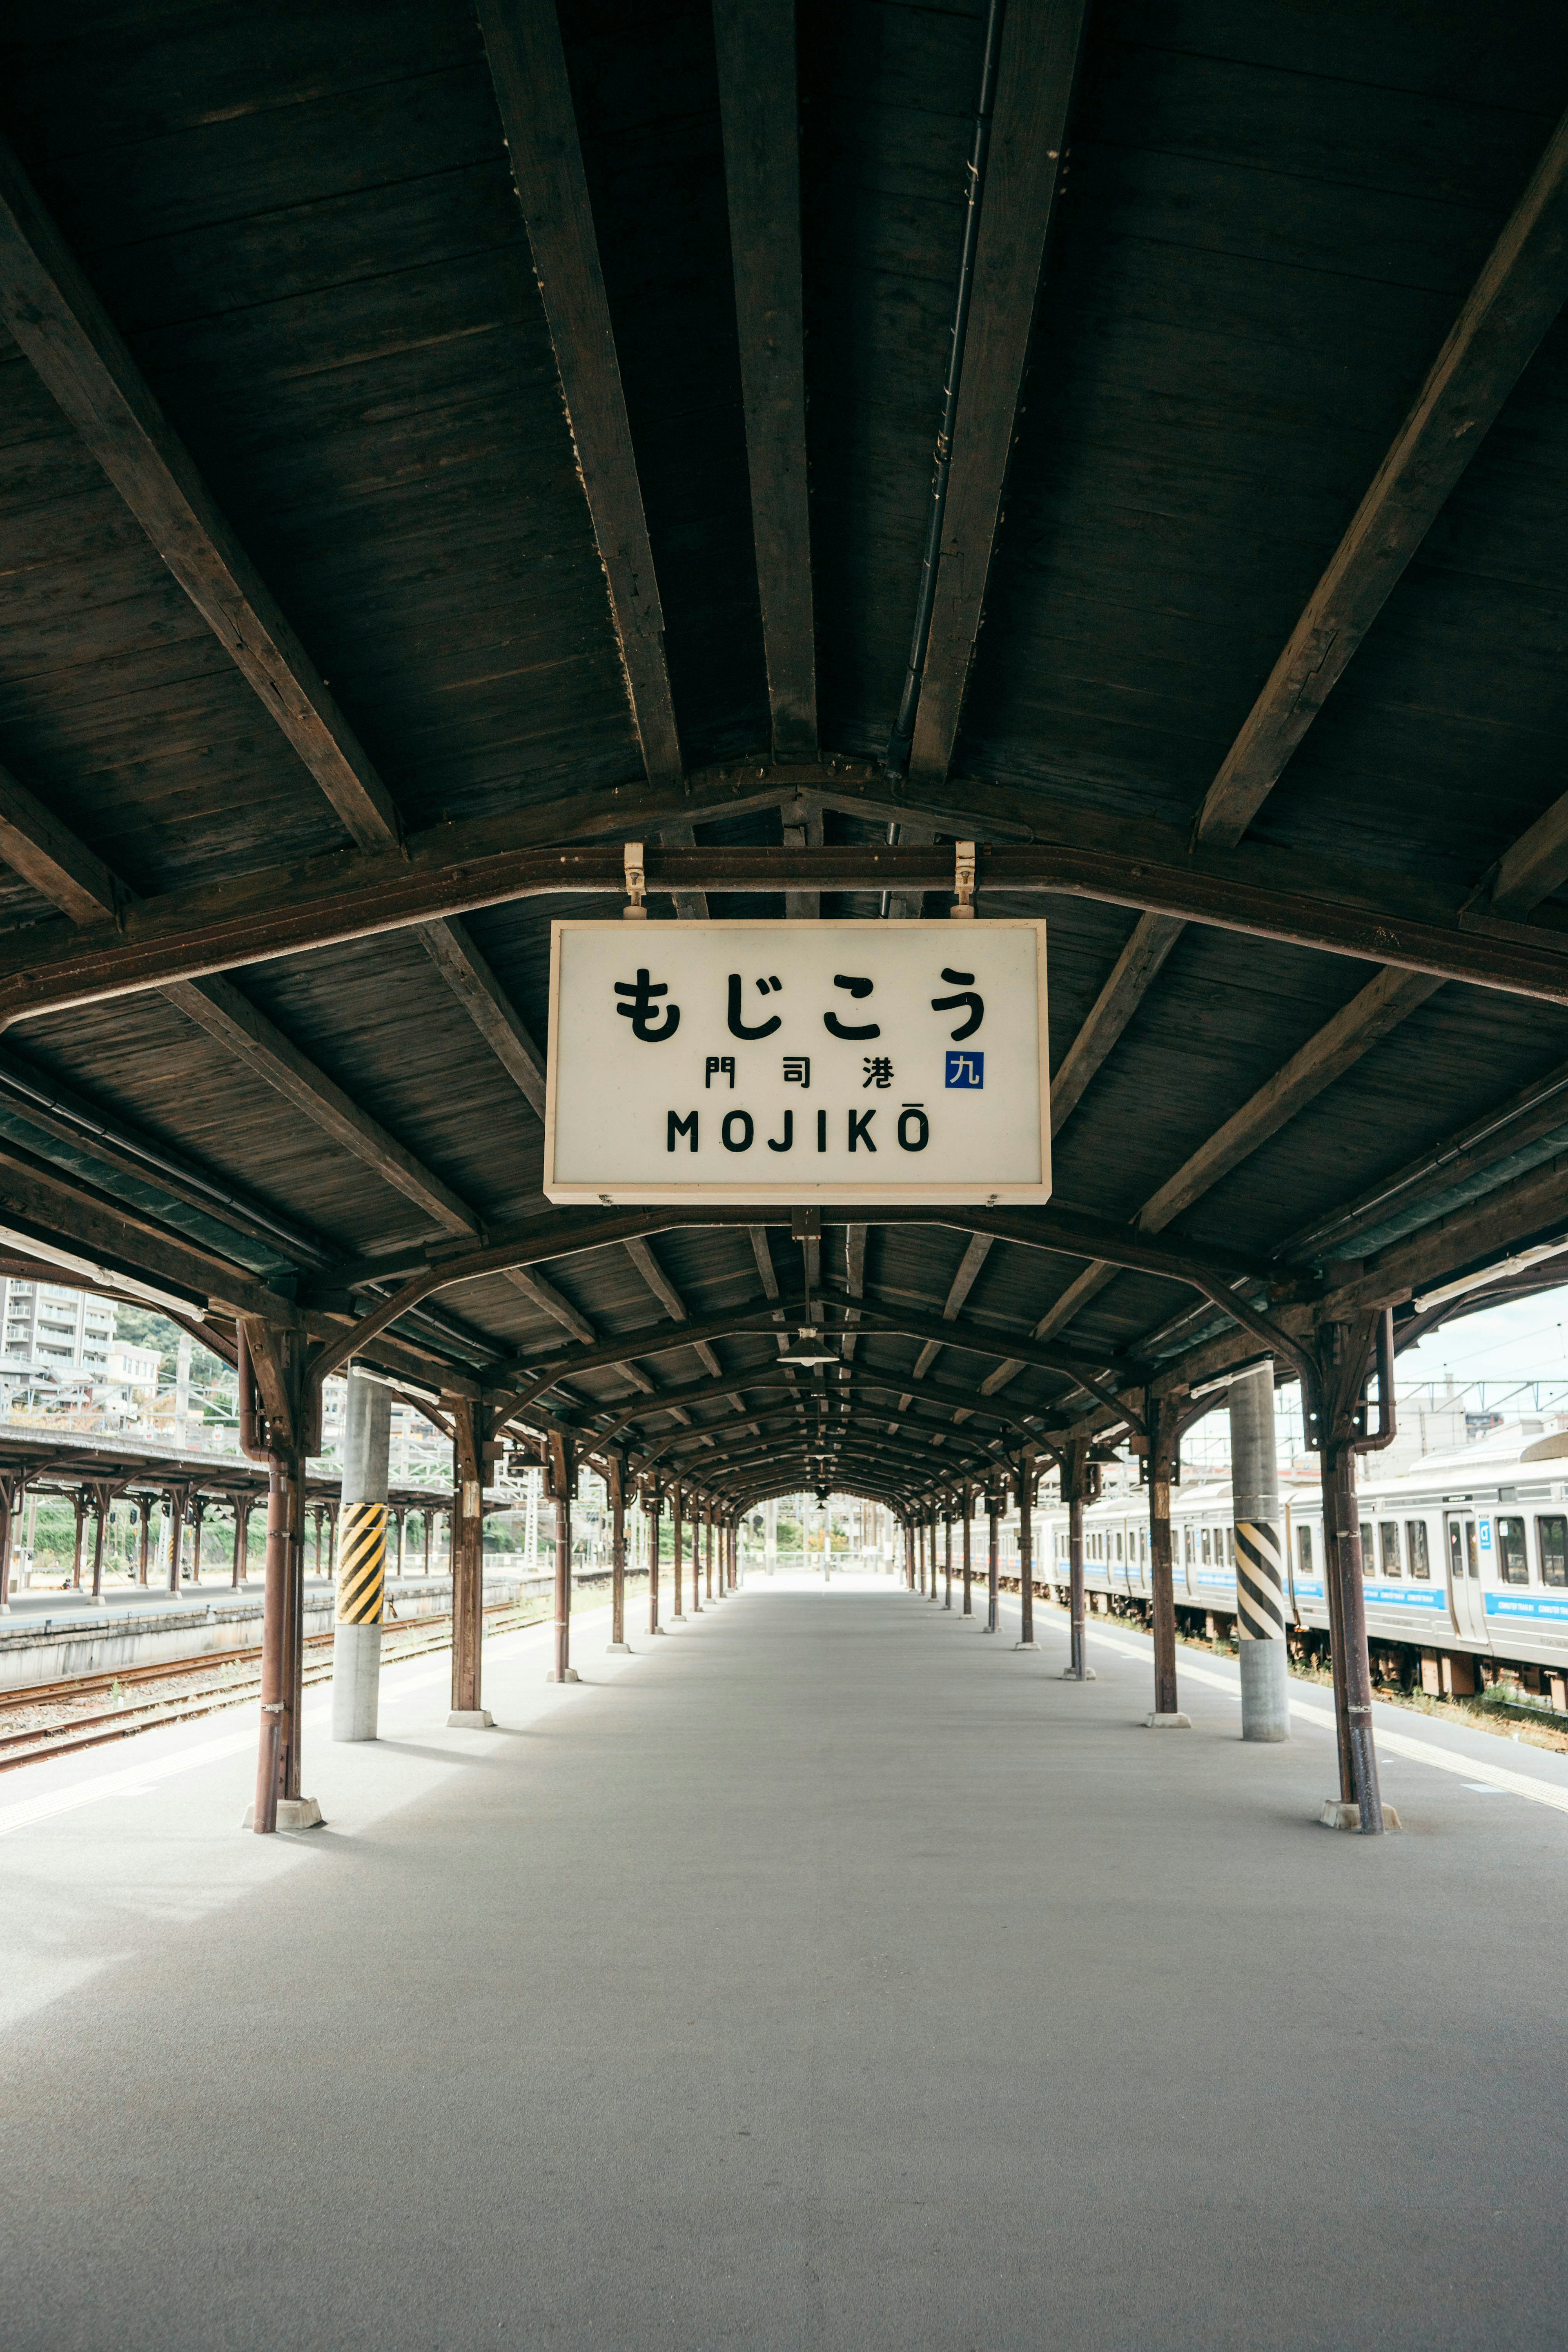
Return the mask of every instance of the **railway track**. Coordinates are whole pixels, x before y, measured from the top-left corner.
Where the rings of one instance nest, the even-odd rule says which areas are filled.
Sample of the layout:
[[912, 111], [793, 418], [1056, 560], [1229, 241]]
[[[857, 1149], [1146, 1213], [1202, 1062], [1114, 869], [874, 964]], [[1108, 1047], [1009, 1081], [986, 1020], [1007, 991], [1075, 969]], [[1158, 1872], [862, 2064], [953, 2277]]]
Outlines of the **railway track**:
[[[124, 1690], [128, 1685], [174, 1685], [139, 1703], [119, 1704], [97, 1714], [78, 1715], [0, 1731], [0, 1773], [49, 1757], [92, 1748], [173, 1722], [192, 1719], [252, 1700], [260, 1689], [259, 1671], [227, 1680], [212, 1678], [261, 1659], [259, 1644], [191, 1659], [71, 1678], [0, 1696], [0, 1725], [10, 1716], [74, 1704], [100, 1691]], [[451, 1647], [450, 1611], [390, 1622], [384, 1629], [384, 1657], [392, 1664]], [[485, 1632], [492, 1636], [541, 1621], [543, 1606], [530, 1601], [491, 1603], [484, 1609]], [[306, 1636], [300, 1682], [306, 1685], [331, 1679], [332, 1632]]]

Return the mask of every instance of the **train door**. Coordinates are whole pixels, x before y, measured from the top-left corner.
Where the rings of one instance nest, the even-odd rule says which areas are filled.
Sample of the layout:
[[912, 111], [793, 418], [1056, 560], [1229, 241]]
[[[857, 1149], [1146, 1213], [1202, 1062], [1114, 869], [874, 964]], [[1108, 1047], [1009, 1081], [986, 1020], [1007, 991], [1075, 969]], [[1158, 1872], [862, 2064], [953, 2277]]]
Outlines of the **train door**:
[[1463, 1638], [1484, 1643], [1487, 1640], [1481, 1585], [1479, 1543], [1475, 1516], [1468, 1511], [1446, 1514], [1446, 1527], [1452, 1607], [1457, 1633]]

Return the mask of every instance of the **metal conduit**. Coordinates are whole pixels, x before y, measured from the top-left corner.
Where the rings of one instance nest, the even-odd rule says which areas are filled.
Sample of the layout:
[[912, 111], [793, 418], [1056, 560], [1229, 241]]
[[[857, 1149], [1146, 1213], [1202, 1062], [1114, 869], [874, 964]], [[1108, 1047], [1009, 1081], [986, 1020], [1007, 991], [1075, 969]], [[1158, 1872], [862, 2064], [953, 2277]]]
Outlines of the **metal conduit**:
[[204, 1197], [216, 1212], [228, 1211], [273, 1237], [289, 1256], [320, 1265], [329, 1262], [321, 1244], [250, 1200], [226, 1191], [188, 1165], [127, 1130], [109, 1124], [11, 1064], [0, 1065], [0, 1093], [14, 1097], [20, 1105], [38, 1108], [81, 1137], [85, 1143], [100, 1142], [142, 1163], [151, 1174], [169, 1176]]

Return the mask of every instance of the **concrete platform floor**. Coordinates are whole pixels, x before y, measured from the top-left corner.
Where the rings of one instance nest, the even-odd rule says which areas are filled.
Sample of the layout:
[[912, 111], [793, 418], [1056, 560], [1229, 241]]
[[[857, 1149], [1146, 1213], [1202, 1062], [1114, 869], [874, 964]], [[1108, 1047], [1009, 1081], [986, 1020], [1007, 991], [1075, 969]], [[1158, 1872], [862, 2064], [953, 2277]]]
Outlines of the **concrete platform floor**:
[[[844, 1578], [830, 1590], [765, 1580], [628, 1661], [604, 1658], [605, 1618], [578, 1620], [579, 1689], [547, 1689], [539, 1633], [486, 1645], [492, 1734], [445, 1730], [445, 1661], [389, 1671], [381, 1743], [332, 1749], [314, 1698], [306, 1779], [330, 1824], [299, 1838], [241, 1838], [253, 1717], [211, 1722], [0, 1781], [0, 2346], [47, 2352], [665, 2347], [999, 2352], [1001, 2348], [1559, 2347], [1563, 2340], [1565, 1813], [1394, 1757], [1387, 1790], [1412, 1824], [1404, 1837], [1362, 1842], [1315, 1826], [1331, 1771], [1330, 1736], [1310, 1721], [1289, 1747], [1244, 1748], [1223, 1674], [1185, 1685], [1192, 1734], [1146, 1733], [1147, 1668], [1135, 1639], [1097, 1648], [1098, 1682], [1063, 1685], [1061, 1621], [1042, 1612], [1038, 1657], [880, 1580]], [[1494, 1742], [1521, 1770], [1555, 1762]]]

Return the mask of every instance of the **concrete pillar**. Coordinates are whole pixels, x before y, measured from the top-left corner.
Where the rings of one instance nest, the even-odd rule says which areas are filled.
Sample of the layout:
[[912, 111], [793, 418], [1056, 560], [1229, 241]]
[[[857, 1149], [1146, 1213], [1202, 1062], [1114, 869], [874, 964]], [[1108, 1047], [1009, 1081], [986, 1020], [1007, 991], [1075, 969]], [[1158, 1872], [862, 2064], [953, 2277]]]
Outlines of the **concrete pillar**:
[[342, 1442], [342, 1537], [336, 1580], [331, 1732], [334, 1741], [372, 1741], [377, 1735], [387, 1515], [391, 1393], [386, 1388], [351, 1370], [348, 1377]]
[[1275, 1432], [1273, 1365], [1271, 1360], [1231, 1382], [1228, 1390], [1243, 1739], [1278, 1743], [1290, 1737], [1285, 1591]]

